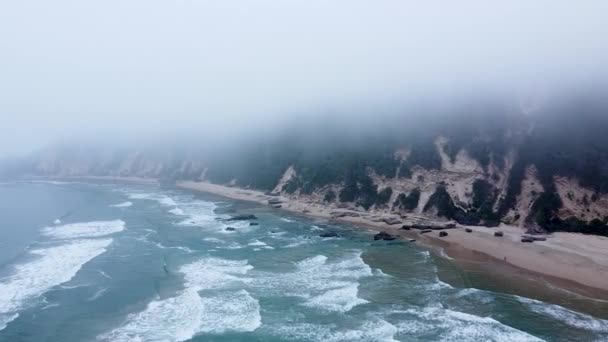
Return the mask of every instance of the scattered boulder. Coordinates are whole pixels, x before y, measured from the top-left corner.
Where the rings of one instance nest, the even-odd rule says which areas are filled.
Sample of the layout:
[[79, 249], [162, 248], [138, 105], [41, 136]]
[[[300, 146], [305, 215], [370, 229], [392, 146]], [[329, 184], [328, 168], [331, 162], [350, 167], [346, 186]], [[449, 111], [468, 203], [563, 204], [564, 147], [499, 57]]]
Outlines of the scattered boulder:
[[494, 232], [494, 236], [497, 237], [503, 237], [503, 235], [504, 235], [502, 231], [496, 231], [498, 232]]
[[465, 228], [465, 232], [470, 233], [472, 232], [472, 229], [468, 228]]
[[395, 240], [396, 238], [396, 237], [386, 232], [381, 232], [375, 235], [374, 236], [374, 240], [384, 240], [388, 241]]
[[326, 232], [328, 233], [323, 233], [318, 236], [325, 238], [334, 237], [339, 237], [339, 235], [337, 233], [333, 232]]
[[456, 228], [456, 224], [454, 223], [449, 223], [445, 225], [446, 230], [447, 229], [451, 229]]
[[522, 236], [522, 238], [530, 239], [534, 241], [546, 241], [546, 237], [540, 237], [527, 235], [523, 235], [525, 236]]
[[330, 215], [335, 218], [348, 217], [360, 217], [360, 214], [353, 212], [343, 212], [333, 211], [335, 212], [331, 212]]
[[249, 226], [257, 226], [260, 224], [256, 222], [251, 222], [250, 221]]
[[531, 238], [527, 237], [522, 237], [521, 240], [521, 242], [526, 243], [531, 243], [535, 241]]
[[423, 230], [422, 231], [421, 229], [420, 234], [424, 234], [432, 232], [432, 230], [430, 229], [425, 229]]
[[306, 209], [302, 210], [302, 212], [306, 214], [306, 213], [310, 213], [310, 210]]
[[439, 233], [439, 237], [444, 237], [448, 236], [448, 233], [444, 231], [440, 231]]
[[400, 228], [403, 230], [409, 230], [413, 227], [409, 225], [408, 225], [404, 225]]
[[403, 223], [402, 222], [402, 221], [396, 218], [390, 217], [386, 218], [383, 218], [382, 221], [387, 224], [390, 225], [394, 225]]
[[224, 229], [227, 231], [233, 231], [237, 230], [233, 227], [228, 227]]
[[416, 242], [416, 240], [414, 239], [410, 239], [407, 241], [414, 243], [412, 242]]
[[240, 215], [237, 215], [227, 219], [227, 221], [235, 221], [252, 220], [256, 220], [257, 218], [255, 215], [251, 214], [244, 214]]

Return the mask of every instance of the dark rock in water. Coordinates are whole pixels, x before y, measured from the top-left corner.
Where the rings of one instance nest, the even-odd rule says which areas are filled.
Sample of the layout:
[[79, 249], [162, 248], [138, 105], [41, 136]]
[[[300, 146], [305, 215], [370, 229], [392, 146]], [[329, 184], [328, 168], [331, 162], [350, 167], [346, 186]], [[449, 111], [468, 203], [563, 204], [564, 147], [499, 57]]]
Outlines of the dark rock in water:
[[226, 220], [229, 221], [234, 221], [251, 220], [256, 220], [257, 218], [255, 215], [251, 214], [245, 214], [241, 215], [236, 215]]
[[396, 237], [388, 233], [384, 232], [380, 232], [374, 236], [374, 240], [385, 240], [389, 241], [397, 239], [396, 238]]
[[276, 204], [278, 205], [273, 205], [273, 208], [279, 209], [282, 208], [282, 205]]
[[400, 224], [403, 222], [401, 220], [394, 218], [383, 218], [382, 221], [387, 224], [389, 225], [393, 225]]
[[227, 231], [235, 231], [236, 229], [232, 227], [228, 227], [224, 229]]
[[470, 233], [472, 232], [472, 229], [468, 228], [465, 228], [465, 232]]
[[279, 204], [283, 202], [282, 201], [277, 199], [270, 199], [269, 201], [268, 199], [268, 204], [273, 205]]
[[250, 221], [249, 226], [257, 226], [260, 224], [256, 222], [251, 222]]
[[430, 229], [423, 229], [425, 230], [421, 230], [420, 233], [421, 234], [429, 233], [433, 231]]
[[310, 213], [310, 210], [304, 209], [302, 212], [306, 214], [306, 213]]
[[440, 231], [439, 233], [439, 237], [444, 237], [448, 236], [448, 233], [444, 231]]
[[522, 237], [521, 240], [521, 242], [527, 243], [531, 243], [534, 242], [534, 239], [527, 237]]
[[403, 230], [410, 230], [412, 227], [409, 225], [404, 225], [400, 228]]
[[503, 237], [503, 232], [499, 231], [495, 232], [494, 231], [494, 236], [497, 237]]
[[416, 242], [416, 240], [414, 239], [409, 239], [409, 242]]
[[333, 232], [326, 232], [328, 233], [323, 233], [318, 236], [325, 238], [334, 237], [338, 237], [339, 235], [337, 233]]

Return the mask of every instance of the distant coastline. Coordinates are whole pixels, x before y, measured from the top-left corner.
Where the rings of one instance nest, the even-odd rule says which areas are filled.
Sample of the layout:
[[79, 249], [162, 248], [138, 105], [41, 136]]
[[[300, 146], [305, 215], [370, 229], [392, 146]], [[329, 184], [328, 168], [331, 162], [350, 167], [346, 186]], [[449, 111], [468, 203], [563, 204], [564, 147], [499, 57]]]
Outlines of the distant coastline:
[[[314, 218], [344, 222], [378, 231], [383, 231], [402, 238], [412, 240], [436, 252], [438, 256], [446, 257], [460, 263], [479, 263], [483, 259], [486, 269], [496, 268], [502, 270], [512, 267], [527, 272], [530, 277], [538, 277], [552, 286], [557, 286], [589, 298], [608, 300], [608, 237], [585, 235], [573, 233], [555, 233], [548, 236], [546, 241], [537, 241], [533, 243], [522, 243], [521, 238], [524, 233], [520, 227], [502, 225], [494, 228], [458, 225], [458, 228], [446, 230], [448, 236], [440, 238], [436, 230], [422, 235], [420, 230], [402, 230], [400, 224], [387, 224], [381, 220], [395, 215], [358, 212], [354, 216], [340, 216], [339, 212], [350, 212], [311, 202], [305, 202], [292, 197], [278, 196], [270, 196], [260, 191], [225, 186], [204, 182], [183, 181], [175, 185], [180, 188], [209, 193], [233, 199], [267, 204], [270, 198], [280, 203], [280, 209]], [[425, 220], [425, 218], [413, 215], [403, 220], [405, 224], [413, 220]], [[503, 233], [503, 237], [497, 237], [493, 234], [499, 231]], [[426, 219], [429, 224], [433, 223], [430, 219]], [[466, 233], [465, 228], [471, 229]]]

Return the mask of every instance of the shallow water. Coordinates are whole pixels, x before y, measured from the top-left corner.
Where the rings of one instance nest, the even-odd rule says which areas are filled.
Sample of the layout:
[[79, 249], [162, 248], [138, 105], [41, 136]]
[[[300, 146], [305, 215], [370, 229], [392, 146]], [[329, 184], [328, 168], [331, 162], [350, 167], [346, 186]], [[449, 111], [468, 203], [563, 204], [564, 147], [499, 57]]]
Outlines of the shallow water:
[[[500, 291], [448, 285], [437, 276], [461, 277], [464, 271], [451, 264], [447, 265], [416, 245], [397, 242], [372, 242], [369, 233], [346, 226], [328, 225], [253, 205], [208, 196], [147, 186], [49, 182], [0, 184], [0, 341], [378, 341], [604, 341], [608, 339], [608, 321], [551, 304]], [[249, 212], [259, 216], [259, 226], [250, 226], [248, 222], [225, 222], [232, 212]], [[319, 234], [329, 230], [338, 232], [341, 238], [320, 238]], [[229, 225], [236, 231], [225, 231]]]

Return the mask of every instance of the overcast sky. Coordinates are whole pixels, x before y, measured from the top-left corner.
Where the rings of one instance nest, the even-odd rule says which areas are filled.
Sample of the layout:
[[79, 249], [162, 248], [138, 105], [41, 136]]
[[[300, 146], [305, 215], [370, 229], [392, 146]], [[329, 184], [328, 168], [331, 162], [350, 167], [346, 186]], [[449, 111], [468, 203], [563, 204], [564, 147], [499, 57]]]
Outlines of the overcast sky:
[[592, 75], [604, 75], [608, 62], [608, 1], [466, 1], [310, 0], [300, 1], [278, 0], [96, 0], [9, 0], [0, 2], [0, 154], [23, 152], [55, 140], [91, 136], [120, 140], [130, 136], [141, 138], [165, 131], [174, 133], [180, 128], [208, 134], [279, 121], [287, 117], [322, 110], [346, 111], [365, 105], [371, 107], [404, 98], [467, 91], [492, 86], [513, 88], [572, 81]]

